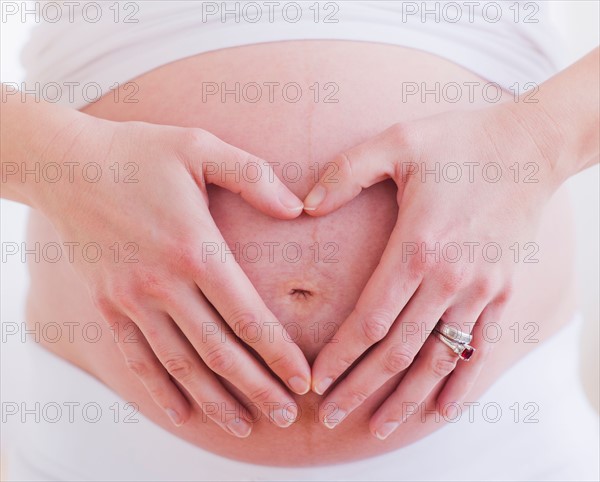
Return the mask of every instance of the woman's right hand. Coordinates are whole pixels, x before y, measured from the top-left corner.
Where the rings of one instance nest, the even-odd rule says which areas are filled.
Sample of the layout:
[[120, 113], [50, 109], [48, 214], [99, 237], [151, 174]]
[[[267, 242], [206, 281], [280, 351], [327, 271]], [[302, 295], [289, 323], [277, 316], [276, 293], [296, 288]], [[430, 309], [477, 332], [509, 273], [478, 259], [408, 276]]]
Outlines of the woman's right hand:
[[[204, 130], [133, 122], [113, 122], [82, 115], [76, 127], [72, 125], [52, 145], [71, 145], [67, 150], [49, 147], [40, 163], [77, 163], [74, 175], [54, 183], [39, 184], [31, 202], [51, 220], [63, 242], [97, 243], [103, 252], [98, 263], [74, 262], [75, 269], [84, 276], [93, 301], [111, 328], [128, 367], [138, 376], [152, 397], [178, 427], [189, 417], [191, 406], [179, 388], [184, 388], [213, 421], [233, 435], [244, 438], [252, 431], [247, 412], [219, 380], [215, 373], [229, 381], [278, 426], [290, 426], [298, 409], [289, 393], [247, 349], [245, 342], [291, 390], [302, 395], [310, 389], [310, 368], [300, 348], [284, 337], [284, 328], [274, 317], [234, 259], [221, 262], [221, 256], [206, 256], [206, 247], [227, 246], [209, 212], [206, 185], [212, 183], [241, 195], [247, 202], [264, 213], [283, 219], [296, 218], [302, 211], [303, 203], [285, 187], [264, 161], [226, 143]], [[88, 168], [87, 180], [76, 174], [96, 162], [103, 172], [98, 182], [90, 182], [98, 169]], [[255, 336], [260, 331], [270, 336]]]

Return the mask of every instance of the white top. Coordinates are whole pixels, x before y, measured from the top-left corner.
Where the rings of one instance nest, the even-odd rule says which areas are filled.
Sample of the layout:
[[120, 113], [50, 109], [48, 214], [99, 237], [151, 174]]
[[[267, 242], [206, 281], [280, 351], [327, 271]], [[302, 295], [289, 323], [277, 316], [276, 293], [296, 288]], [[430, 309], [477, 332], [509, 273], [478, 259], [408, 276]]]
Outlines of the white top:
[[545, 2], [517, 1], [289, 1], [217, 1], [51, 2], [34, 5], [41, 20], [22, 54], [27, 83], [57, 83], [44, 91], [44, 98], [79, 108], [105, 94], [112, 88], [164, 64], [205, 52], [231, 47], [267, 42], [307, 39], [338, 39], [385, 43], [415, 48], [443, 57], [472, 71], [481, 77], [507, 88], [514, 84], [531, 82], [540, 83], [555, 73], [560, 61], [557, 57], [558, 34], [548, 19]]

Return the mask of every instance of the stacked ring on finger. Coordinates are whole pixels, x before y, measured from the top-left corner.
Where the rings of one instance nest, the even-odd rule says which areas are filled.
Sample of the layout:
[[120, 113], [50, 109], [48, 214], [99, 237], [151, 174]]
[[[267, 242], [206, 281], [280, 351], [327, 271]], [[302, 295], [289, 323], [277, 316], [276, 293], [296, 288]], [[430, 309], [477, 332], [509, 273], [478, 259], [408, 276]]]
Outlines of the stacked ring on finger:
[[448, 339], [457, 343], [464, 344], [469, 344], [472, 340], [472, 335], [468, 333], [463, 332], [459, 330], [455, 327], [440, 320], [436, 325], [435, 330], [442, 334]]
[[472, 339], [472, 335], [461, 331], [454, 327], [440, 320], [437, 324], [433, 331], [434, 331], [439, 339], [451, 349], [454, 353], [458, 355], [461, 360], [469, 361], [476, 349], [469, 344]]

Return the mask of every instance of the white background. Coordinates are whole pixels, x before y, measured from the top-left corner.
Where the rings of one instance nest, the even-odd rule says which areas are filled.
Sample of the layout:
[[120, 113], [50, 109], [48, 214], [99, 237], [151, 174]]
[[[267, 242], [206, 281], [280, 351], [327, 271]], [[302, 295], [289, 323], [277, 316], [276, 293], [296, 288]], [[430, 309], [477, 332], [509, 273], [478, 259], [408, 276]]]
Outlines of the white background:
[[[599, 277], [599, 171], [597, 166], [576, 176], [570, 180], [575, 208], [577, 225], [577, 239], [578, 275], [580, 286], [581, 300], [587, 327], [582, 342], [582, 371], [587, 389], [593, 403], [598, 407], [598, 375]], [[599, 44], [598, 34], [599, 2], [594, 0], [588, 1], [569, 1], [551, 2], [552, 15], [564, 39], [564, 47], [570, 64]], [[1, 274], [0, 313], [1, 321], [20, 321], [20, 314], [28, 281], [25, 266], [18, 261], [3, 263]], [[25, 25], [13, 20], [1, 24], [1, 48], [0, 77], [2, 81], [21, 81], [23, 73], [18, 58], [19, 53], [29, 35], [32, 23]], [[0, 202], [0, 235], [2, 242], [8, 241], [21, 242], [24, 238], [27, 209], [15, 203], [4, 200]], [[8, 379], [15, 376], [15, 370], [10, 368], [10, 351], [16, 348], [1, 342], [2, 385], [8, 384]]]

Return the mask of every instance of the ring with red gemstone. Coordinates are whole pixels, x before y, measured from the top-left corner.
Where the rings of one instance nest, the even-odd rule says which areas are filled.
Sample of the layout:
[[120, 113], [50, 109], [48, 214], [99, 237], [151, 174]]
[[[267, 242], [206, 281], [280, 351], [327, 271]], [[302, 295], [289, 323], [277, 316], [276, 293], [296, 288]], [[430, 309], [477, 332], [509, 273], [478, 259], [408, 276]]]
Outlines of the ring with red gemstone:
[[438, 338], [451, 349], [454, 353], [458, 355], [460, 359], [465, 361], [469, 361], [476, 350], [475, 348], [471, 346], [467, 343], [460, 343], [455, 341], [448, 338], [442, 333], [436, 329], [435, 332]]

